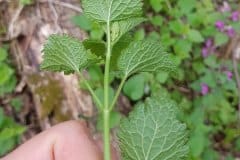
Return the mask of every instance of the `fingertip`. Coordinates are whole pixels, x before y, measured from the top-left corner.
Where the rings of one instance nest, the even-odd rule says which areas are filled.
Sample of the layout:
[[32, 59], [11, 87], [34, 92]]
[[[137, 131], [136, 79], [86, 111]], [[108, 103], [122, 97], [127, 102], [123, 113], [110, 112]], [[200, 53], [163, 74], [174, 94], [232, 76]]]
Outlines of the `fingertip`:
[[68, 121], [54, 127], [52, 131], [53, 132], [58, 135], [56, 136], [56, 141], [54, 145], [54, 152], [56, 159], [57, 160], [63, 160], [67, 159], [76, 160], [80, 159], [91, 160], [98, 160], [102, 159], [102, 154], [100, 150], [93, 139], [90, 135], [90, 130], [86, 127], [86, 123], [82, 121]]
[[69, 121], [55, 126], [43, 132], [35, 137], [24, 144], [7, 156], [0, 160], [40, 160], [67, 160], [65, 159], [73, 160], [77, 160], [81, 159], [88, 160], [98, 160], [102, 159], [102, 155], [100, 151], [91, 137], [85, 122], [81, 121]]

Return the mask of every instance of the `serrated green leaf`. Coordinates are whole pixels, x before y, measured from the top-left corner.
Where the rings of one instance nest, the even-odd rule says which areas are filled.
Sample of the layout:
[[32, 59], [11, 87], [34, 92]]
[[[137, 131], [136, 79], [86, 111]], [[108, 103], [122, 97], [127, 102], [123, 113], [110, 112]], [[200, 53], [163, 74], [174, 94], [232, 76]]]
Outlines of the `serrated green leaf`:
[[90, 50], [91, 52], [92, 53], [98, 56], [103, 57], [105, 56], [106, 50], [106, 46], [104, 41], [95, 40], [91, 40], [87, 39], [88, 40], [85, 40], [84, 39], [83, 44], [85, 48]]
[[90, 31], [90, 38], [93, 40], [102, 40], [105, 32], [104, 29], [103, 25], [99, 23], [95, 22], [97, 21], [92, 21], [92, 27]]
[[164, 7], [163, 6], [162, 2], [164, 2], [164, 0], [150, 0], [150, 2], [149, 2], [151, 6], [154, 10], [156, 12], [162, 11], [160, 10]]
[[[110, 113], [109, 120], [109, 124], [110, 128], [113, 128], [119, 126], [121, 118], [122, 118], [122, 116], [119, 112], [113, 111]], [[96, 126], [99, 131], [103, 131], [104, 127], [103, 122], [104, 121], [103, 118], [102, 114], [103, 114], [102, 112], [101, 115], [98, 116], [97, 125], [98, 126]]]
[[174, 50], [177, 56], [181, 59], [189, 58], [190, 57], [190, 53], [192, 49], [192, 43], [186, 40], [179, 40], [175, 43], [174, 48]]
[[192, 136], [189, 141], [190, 151], [192, 156], [193, 155], [195, 157], [199, 157], [202, 153], [203, 152], [206, 145], [206, 136], [204, 134], [200, 133], [198, 134], [192, 135]]
[[147, 40], [132, 42], [128, 47], [128, 48], [123, 51], [118, 60], [118, 67], [120, 71], [122, 71], [125, 76], [129, 76], [135, 73], [140, 72], [153, 72], [164, 71], [168, 72], [170, 71], [174, 71], [175, 67], [173, 63], [172, 63], [170, 59], [170, 55], [164, 51], [163, 47], [161, 46], [159, 42], [151, 40]]
[[14, 137], [22, 134], [22, 133], [27, 129], [21, 126], [19, 126], [15, 125], [17, 126], [6, 128], [4, 128], [0, 133], [0, 141], [3, 141]]
[[234, 30], [238, 33], [240, 33], [240, 22], [236, 22], [231, 24]]
[[191, 25], [193, 28], [197, 27], [202, 24], [202, 19], [204, 19], [205, 15], [205, 13], [199, 12], [194, 13], [196, 12], [192, 13], [188, 13], [187, 16], [188, 21]]
[[0, 62], [4, 61], [7, 57], [7, 53], [6, 49], [0, 47]]
[[104, 35], [104, 31], [100, 28], [95, 28], [91, 30], [90, 35], [91, 39], [96, 40], [102, 40]]
[[96, 82], [100, 83], [104, 76], [100, 66], [96, 65], [94, 65], [88, 68], [88, 73], [91, 79], [91, 82], [92, 80], [95, 84]]
[[0, 141], [0, 146], [4, 146], [5, 147], [1, 147], [0, 150], [0, 156], [3, 156], [13, 150], [16, 145], [16, 139], [11, 139], [4, 141]]
[[167, 80], [169, 77], [169, 73], [162, 71], [160, 72], [156, 75], [156, 77], [157, 81], [162, 84], [164, 84]]
[[114, 43], [118, 41], [123, 35], [138, 25], [144, 21], [146, 20], [143, 18], [132, 18], [130, 19], [129, 19], [121, 21], [114, 22], [111, 27], [112, 34], [111, 35], [111, 39], [113, 42]]
[[43, 53], [44, 51], [43, 59], [44, 59], [41, 65], [41, 69], [45, 70], [54, 71], [62, 71], [66, 73], [78, 72], [80, 70], [88, 66], [89, 60], [89, 56], [86, 50], [81, 42], [74, 38], [70, 37], [66, 35], [51, 35], [44, 46]]
[[143, 74], [138, 74], [131, 77], [131, 78], [127, 80], [123, 88], [123, 90], [124, 94], [128, 96], [130, 99], [135, 101], [141, 99], [143, 97], [144, 93], [145, 82], [145, 78]]
[[216, 68], [217, 69], [220, 65], [217, 61], [217, 56], [215, 55], [212, 55], [208, 56], [208, 57], [204, 59], [204, 63], [208, 66], [212, 68]]
[[153, 18], [152, 16], [151, 22], [153, 25], [158, 26], [162, 26], [163, 22], [164, 22], [164, 18], [161, 16], [154, 16]]
[[167, 32], [163, 32], [159, 35], [161, 35], [160, 38], [161, 42], [163, 42], [164, 46], [167, 47], [171, 47], [171, 44], [172, 46], [175, 42], [176, 44], [176, 40], [172, 38], [172, 37], [168, 31]]
[[177, 34], [182, 34], [184, 29], [184, 24], [179, 21], [175, 20], [176, 21], [171, 21], [169, 22], [169, 26], [171, 30], [172, 31]]
[[209, 84], [207, 85], [213, 88], [217, 87], [218, 83], [217, 85], [218, 82], [216, 81], [215, 74], [212, 72], [208, 70], [206, 70], [204, 75], [200, 78], [201, 82], [202, 83]]
[[142, 12], [142, 6], [143, 4], [141, 0], [82, 0], [82, 5], [84, 9], [85, 14], [92, 19], [93, 19], [99, 22], [109, 22], [125, 20], [130, 18], [137, 17], [141, 16]]
[[13, 98], [10, 102], [11, 106], [15, 109], [16, 112], [20, 112], [20, 110], [21, 110], [23, 105], [23, 101], [19, 98]]
[[17, 83], [16, 77], [15, 76], [11, 76], [11, 78], [6, 81], [7, 82], [3, 84], [5, 85], [0, 85], [0, 96], [2, 96], [7, 93], [11, 93], [15, 88]]
[[[104, 103], [104, 88], [100, 87], [96, 89], [95, 92], [96, 95], [99, 99], [102, 104]], [[113, 88], [109, 87], [108, 91], [109, 93], [108, 100], [109, 98], [109, 103], [111, 103], [114, 97], [115, 92], [114, 92]], [[100, 106], [96, 105], [98, 108], [99, 110], [100, 108]]]
[[3, 128], [0, 128], [1, 129], [0, 132], [0, 157], [12, 150], [13, 150], [15, 146], [19, 143], [19, 138], [26, 129], [27, 128], [25, 128], [21, 126], [16, 124], [13, 120], [8, 118], [9, 117], [4, 117], [4, 124]]
[[90, 31], [92, 28], [91, 20], [90, 22], [89, 19], [88, 20], [84, 14], [81, 15], [78, 15], [71, 18], [73, 19], [71, 19], [74, 24], [78, 26], [82, 29], [88, 31]]
[[[219, 155], [219, 153], [211, 148], [209, 146], [208, 149], [205, 150], [202, 156], [201, 156], [203, 160], [214, 160], [221, 159], [220, 156], [222, 155]], [[225, 160], [230, 160], [226, 158], [225, 158]], [[235, 160], [234, 158], [233, 160]]]
[[186, 14], [187, 14], [193, 10], [196, 6], [197, 1], [195, 0], [180, 0], [177, 2], [179, 7], [180, 7], [181, 11], [182, 12]]
[[176, 104], [170, 100], [164, 97], [157, 100], [155, 99], [148, 99], [145, 104], [142, 103], [135, 107], [134, 111], [130, 114], [129, 118], [123, 120], [120, 124], [120, 130], [118, 134], [122, 156], [123, 160], [174, 160], [179, 160], [183, 159], [187, 156], [188, 150], [188, 146], [186, 145], [188, 132], [187, 134], [186, 127], [187, 126], [179, 122], [176, 117]]
[[118, 68], [117, 63], [120, 56], [123, 50], [126, 49], [133, 40], [133, 38], [130, 34], [126, 34], [121, 38], [120, 39], [114, 46], [113, 46], [111, 58], [111, 71], [116, 71]]
[[6, 82], [9, 81], [9, 80], [12, 76], [14, 72], [12, 68], [10, 68], [7, 64], [3, 63], [0, 63], [0, 76], [1, 74], [0, 79], [0, 87], [2, 85], [6, 85]]
[[200, 32], [196, 30], [192, 29], [188, 32], [187, 36], [188, 34], [188, 38], [191, 42], [200, 43], [204, 41], [204, 39]]
[[[134, 36], [134, 40], [139, 41], [144, 39], [146, 34], [144, 29], [142, 28], [140, 29], [136, 31], [135, 30]], [[151, 32], [151, 35], [149, 34], [150, 37], [154, 32]], [[159, 33], [158, 32], [158, 34], [159, 34]], [[151, 38], [152, 38], [153, 37], [151, 37]]]
[[214, 41], [216, 46], [220, 46], [226, 44], [227, 43], [229, 39], [227, 35], [223, 33], [220, 33], [220, 32], [216, 34], [214, 38]]

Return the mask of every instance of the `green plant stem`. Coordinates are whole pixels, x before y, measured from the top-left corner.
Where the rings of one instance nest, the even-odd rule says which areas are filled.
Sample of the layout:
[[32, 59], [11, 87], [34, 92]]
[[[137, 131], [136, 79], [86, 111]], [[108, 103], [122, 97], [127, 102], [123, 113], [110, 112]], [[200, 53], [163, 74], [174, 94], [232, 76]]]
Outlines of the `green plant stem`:
[[111, 158], [110, 142], [110, 133], [109, 118], [110, 114], [109, 110], [104, 110], [103, 113], [103, 118], [104, 122], [103, 120], [104, 126], [104, 134], [103, 139], [104, 137], [104, 160], [111, 160], [110, 156]]
[[93, 90], [91, 86], [85, 78], [79, 71], [78, 73], [79, 77], [83, 80], [83, 82], [86, 86], [89, 91], [93, 97], [98, 106], [102, 109], [103, 109], [103, 105]]
[[[103, 116], [104, 122], [103, 120], [104, 130], [103, 136], [104, 142], [104, 160], [111, 160], [110, 142], [110, 133], [109, 118], [110, 114], [109, 105], [109, 75], [110, 69], [111, 51], [111, 41], [110, 24], [110, 15], [109, 13], [107, 24], [107, 32], [106, 30], [107, 38], [107, 49], [105, 66], [104, 79], [104, 103]], [[109, 11], [111, 9], [110, 7]]]
[[171, 11], [172, 9], [171, 2], [170, 4], [169, 0], [167, 0], [165, 1], [169, 10]]
[[[106, 61], [105, 66], [104, 81], [104, 109], [107, 110], [109, 109], [109, 77], [110, 65], [111, 49], [111, 45], [110, 40], [109, 40], [107, 42], [107, 50]], [[108, 34], [108, 39], [111, 39], [110, 38], [110, 37]]]
[[127, 78], [127, 75], [125, 75], [120, 84], [115, 95], [110, 107], [110, 109], [111, 111], [114, 107], [120, 94], [124, 84]]

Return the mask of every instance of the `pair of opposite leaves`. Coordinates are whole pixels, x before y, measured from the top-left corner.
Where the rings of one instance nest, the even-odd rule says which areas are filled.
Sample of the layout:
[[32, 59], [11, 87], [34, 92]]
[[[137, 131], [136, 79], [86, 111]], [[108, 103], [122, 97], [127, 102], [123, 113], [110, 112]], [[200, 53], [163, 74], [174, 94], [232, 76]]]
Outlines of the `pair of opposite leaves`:
[[[153, 98], [143, 103], [139, 104], [130, 115], [129, 118], [125, 119], [121, 122], [118, 136], [119, 138], [119, 143], [122, 153], [123, 159], [128, 160], [173, 160], [184, 159], [187, 154], [188, 148], [186, 145], [187, 135], [186, 131], [186, 126], [180, 123], [176, 117], [176, 104], [167, 98], [160, 98], [157, 100]], [[82, 0], [85, 15], [92, 20], [101, 24], [105, 29], [107, 24], [111, 31], [111, 46], [118, 45], [120, 38], [145, 19], [141, 17], [142, 13], [142, 0]], [[102, 58], [98, 56], [93, 51], [95, 46], [88, 45], [87, 49], [83, 43], [66, 35], [51, 35], [44, 47], [44, 60], [41, 66], [42, 69], [52, 71], [62, 71], [66, 73], [81, 72], [81, 70], [86, 68], [94, 63], [98, 63]], [[158, 42], [151, 40], [145, 40], [143, 41], [135, 41], [131, 43], [117, 55], [117, 72], [121, 73], [124, 77], [128, 77], [136, 73], [141, 72], [173, 71], [174, 66], [169, 57], [169, 54], [166, 53]]]

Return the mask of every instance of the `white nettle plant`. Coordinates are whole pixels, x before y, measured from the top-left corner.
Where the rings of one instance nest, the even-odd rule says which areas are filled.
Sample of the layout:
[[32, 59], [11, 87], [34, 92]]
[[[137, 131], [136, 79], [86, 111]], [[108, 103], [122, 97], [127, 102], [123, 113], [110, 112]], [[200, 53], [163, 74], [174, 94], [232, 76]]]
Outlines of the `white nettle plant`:
[[[106, 41], [86, 40], [82, 42], [77, 39], [64, 35], [51, 35], [45, 45], [43, 50], [44, 54], [44, 60], [41, 65], [41, 69], [55, 72], [74, 73], [78, 74], [85, 84], [92, 95], [95, 102], [98, 107], [100, 116], [102, 116], [103, 122], [104, 156], [104, 160], [110, 160], [110, 124], [109, 120], [124, 83], [131, 76], [140, 72], [147, 72], [154, 73], [160, 71], [174, 72], [175, 67], [170, 58], [169, 54], [165, 52], [163, 48], [158, 41], [148, 39], [140, 41], [134, 41], [128, 32], [136, 26], [145, 20], [142, 16], [142, 6], [143, 4], [141, 0], [82, 0], [82, 4], [84, 9], [84, 14], [91, 20], [99, 24], [104, 28], [106, 35]], [[187, 135], [186, 126], [176, 119], [176, 115], [177, 109], [176, 104], [167, 98], [160, 97], [147, 99], [145, 103], [141, 103], [137, 105], [129, 117], [122, 120], [120, 124], [120, 128], [118, 133], [119, 143], [122, 154], [122, 159], [127, 160], [178, 160], [186, 158], [188, 153], [187, 140]], [[82, 74], [82, 70], [86, 69], [93, 64], [105, 64], [104, 79], [104, 98], [103, 102], [96, 94], [88, 82]], [[109, 78], [110, 72], [118, 75], [122, 80], [112, 101], [109, 98]]]

